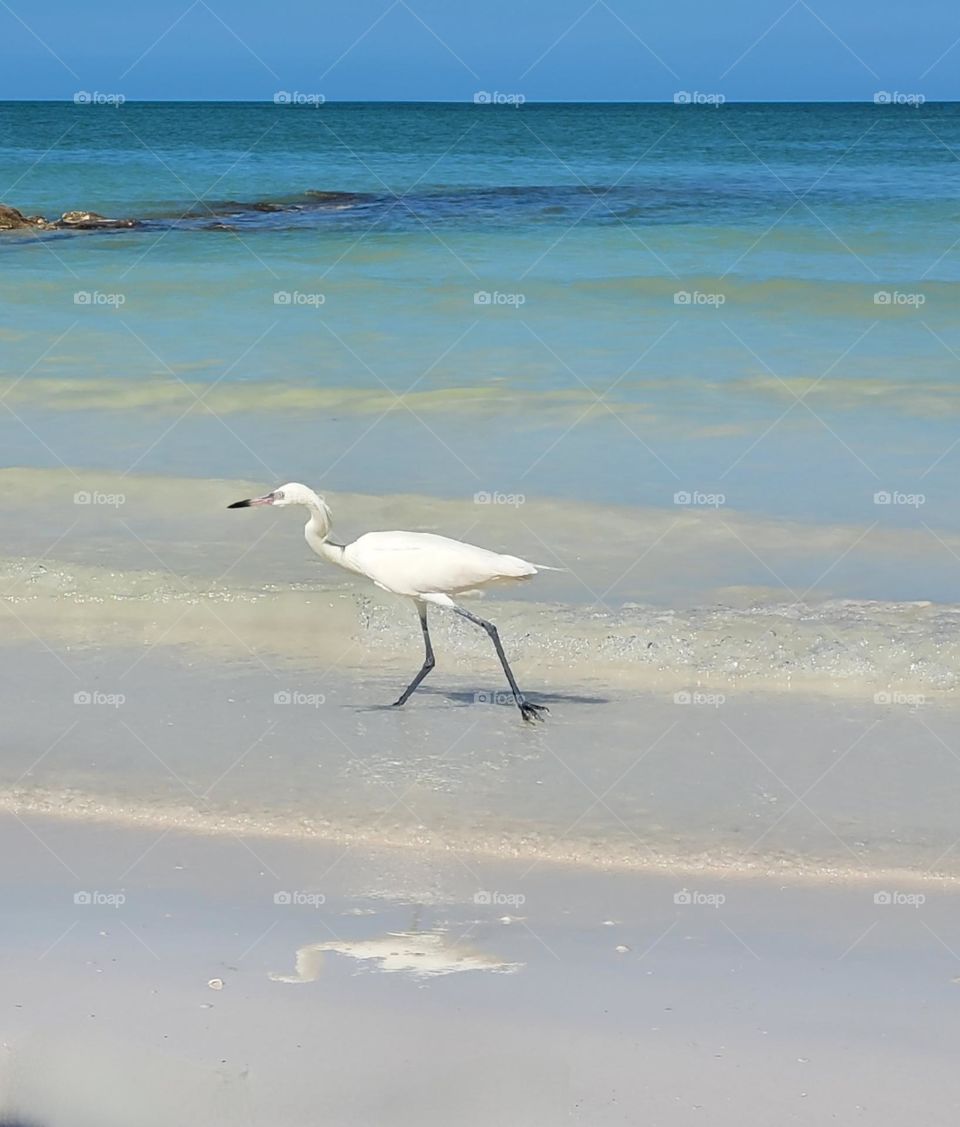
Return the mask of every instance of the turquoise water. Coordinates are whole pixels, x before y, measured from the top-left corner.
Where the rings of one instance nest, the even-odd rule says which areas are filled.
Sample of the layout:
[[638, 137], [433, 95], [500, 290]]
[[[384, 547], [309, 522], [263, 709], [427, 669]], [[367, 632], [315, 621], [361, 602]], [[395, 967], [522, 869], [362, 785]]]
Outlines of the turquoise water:
[[[955, 301], [960, 272], [960, 111], [955, 105], [525, 106], [330, 104], [319, 108], [245, 104], [127, 104], [120, 108], [8, 102], [0, 106], [0, 179], [3, 202], [51, 217], [74, 207], [142, 221], [135, 230], [6, 235], [0, 240], [1, 439], [6, 463], [185, 476], [309, 481], [332, 491], [409, 492], [465, 499], [480, 491], [672, 509], [677, 493], [760, 516], [867, 526], [960, 529], [954, 484], [960, 456], [959, 338]], [[928, 597], [921, 570], [889, 592], [896, 597]]]

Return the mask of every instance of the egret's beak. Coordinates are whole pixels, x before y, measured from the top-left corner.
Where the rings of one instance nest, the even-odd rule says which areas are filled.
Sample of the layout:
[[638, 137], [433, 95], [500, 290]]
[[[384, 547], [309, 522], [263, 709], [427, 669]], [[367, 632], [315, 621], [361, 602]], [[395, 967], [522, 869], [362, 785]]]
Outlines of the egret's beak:
[[273, 504], [275, 494], [271, 492], [260, 497], [241, 500], [228, 505], [228, 509], [233, 509]]

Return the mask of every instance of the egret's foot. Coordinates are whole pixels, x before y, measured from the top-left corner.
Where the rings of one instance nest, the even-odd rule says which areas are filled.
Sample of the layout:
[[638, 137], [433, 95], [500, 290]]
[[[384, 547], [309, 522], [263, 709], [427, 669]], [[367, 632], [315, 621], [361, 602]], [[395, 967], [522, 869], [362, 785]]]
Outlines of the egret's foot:
[[549, 713], [549, 708], [523, 700], [518, 705], [524, 720], [530, 722], [543, 721]]
[[408, 698], [404, 696], [402, 696], [395, 701], [394, 701], [390, 707], [394, 707], [394, 708], [403, 706]]

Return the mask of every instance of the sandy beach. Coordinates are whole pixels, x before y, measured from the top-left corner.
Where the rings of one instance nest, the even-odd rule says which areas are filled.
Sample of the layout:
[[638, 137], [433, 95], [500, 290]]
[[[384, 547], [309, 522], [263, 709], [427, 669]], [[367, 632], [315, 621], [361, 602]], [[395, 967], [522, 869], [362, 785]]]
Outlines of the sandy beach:
[[441, 863], [410, 850], [369, 850], [79, 825], [39, 817], [2, 817], [1, 849], [18, 864], [5, 867], [1, 1091], [4, 1109], [36, 1124], [67, 1122], [83, 1127], [177, 1122], [362, 1125], [373, 1122], [490, 1124], [717, 1124], [955, 1122], [960, 1099], [951, 1064], [960, 964], [956, 890], [888, 889], [867, 881], [794, 886], [759, 880], [682, 882], [666, 877], [589, 873], [555, 865], [528, 866], [452, 853]]
[[768, 875], [803, 880], [836, 877], [959, 881], [954, 797], [960, 765], [953, 752], [960, 716], [948, 702], [771, 693], [697, 688], [624, 691], [593, 680], [547, 677], [535, 661], [516, 662], [532, 698], [550, 706], [550, 723], [534, 728], [521, 722], [488, 657], [470, 648], [440, 649], [447, 636], [438, 630], [439, 669], [401, 712], [390, 706], [410, 667], [399, 659], [355, 672], [260, 652], [224, 660], [192, 646], [55, 647], [39, 640], [0, 647], [0, 705], [7, 715], [0, 778], [0, 810], [212, 834], [226, 830], [256, 836], [440, 850], [454, 848], [489, 857], [564, 862], [597, 870]]

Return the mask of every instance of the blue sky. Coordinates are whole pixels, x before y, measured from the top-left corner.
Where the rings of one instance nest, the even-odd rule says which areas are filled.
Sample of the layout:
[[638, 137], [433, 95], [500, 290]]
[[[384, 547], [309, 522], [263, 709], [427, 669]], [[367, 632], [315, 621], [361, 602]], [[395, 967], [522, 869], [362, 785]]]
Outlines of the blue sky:
[[130, 99], [270, 99], [277, 90], [321, 94], [328, 99], [469, 100], [477, 90], [521, 93], [529, 100], [670, 100], [678, 90], [723, 94], [728, 100], [862, 100], [881, 90], [923, 94], [928, 100], [956, 98], [960, 63], [960, 6], [953, 0], [877, 4], [864, 0], [746, 0], [643, 3], [633, 0], [352, 0], [348, 3], [288, 0], [266, 5], [260, 0], [84, 0], [46, 0], [39, 6], [20, 0], [0, 0], [0, 98], [71, 98], [77, 90], [119, 93]]

